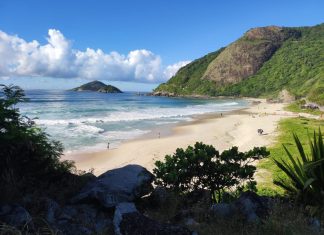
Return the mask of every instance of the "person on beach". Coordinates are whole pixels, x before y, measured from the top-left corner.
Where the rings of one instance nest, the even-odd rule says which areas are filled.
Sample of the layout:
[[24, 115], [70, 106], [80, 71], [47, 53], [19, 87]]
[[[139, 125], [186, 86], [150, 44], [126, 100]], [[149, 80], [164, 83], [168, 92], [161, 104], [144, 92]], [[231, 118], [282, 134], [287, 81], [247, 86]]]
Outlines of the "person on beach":
[[109, 148], [110, 143], [108, 141], [107, 148], [108, 150]]
[[160, 132], [158, 132], [158, 138], [160, 138]]

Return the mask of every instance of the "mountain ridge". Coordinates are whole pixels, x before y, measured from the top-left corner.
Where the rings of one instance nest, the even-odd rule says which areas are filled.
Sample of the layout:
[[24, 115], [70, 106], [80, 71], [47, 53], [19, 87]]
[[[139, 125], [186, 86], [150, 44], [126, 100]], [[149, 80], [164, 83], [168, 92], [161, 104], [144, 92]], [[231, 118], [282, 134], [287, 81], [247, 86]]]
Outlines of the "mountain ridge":
[[324, 105], [324, 24], [308, 27], [284, 27], [272, 26], [253, 28], [249, 30], [240, 38], [226, 47], [211, 53], [190, 63], [182, 68], [167, 82], [157, 87], [153, 93], [182, 95], [237, 96], [262, 97], [276, 97], [281, 90], [286, 89], [297, 97], [307, 96], [311, 100]]

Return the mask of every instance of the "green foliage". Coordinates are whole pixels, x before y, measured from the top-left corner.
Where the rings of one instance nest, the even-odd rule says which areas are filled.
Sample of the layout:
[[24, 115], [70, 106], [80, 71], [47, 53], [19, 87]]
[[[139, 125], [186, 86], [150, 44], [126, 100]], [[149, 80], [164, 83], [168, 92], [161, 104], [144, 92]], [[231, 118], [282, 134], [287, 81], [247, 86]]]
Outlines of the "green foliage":
[[178, 71], [176, 75], [171, 78], [166, 84], [162, 84], [157, 88], [153, 91], [165, 91], [178, 94], [185, 95], [193, 95], [191, 94], [200, 95], [215, 95], [215, 87], [211, 81], [205, 80], [200, 79], [205, 72], [210, 62], [214, 60], [224, 49], [223, 47], [217, 51], [210, 53], [205, 56], [194, 61], [185, 66]]
[[[308, 96], [309, 99], [320, 104], [324, 104], [324, 23], [313, 27], [283, 28], [288, 32], [289, 39], [284, 41], [280, 48], [272, 55], [270, 59], [263, 64], [256, 74], [247, 78], [236, 84], [230, 85], [217, 85], [213, 82], [202, 78], [209, 64], [221, 53], [223, 49], [207, 55], [191, 63], [179, 70], [179, 72], [166, 83], [159, 86], [155, 91], [163, 91], [172, 92], [179, 95], [194, 95], [196, 94], [214, 96], [227, 96], [272, 97], [277, 95], [279, 91], [285, 88], [297, 96]], [[244, 41], [244, 36], [236, 42]], [[255, 54], [256, 58], [259, 55]]]
[[324, 77], [322, 77], [322, 79], [319, 83], [318, 81], [318, 85], [313, 87], [309, 94], [308, 98], [309, 100], [317, 103], [321, 105], [324, 105]]
[[37, 188], [47, 187], [50, 183], [61, 179], [63, 175], [70, 173], [74, 168], [73, 162], [69, 161], [59, 161], [62, 154], [63, 148], [61, 143], [49, 139], [47, 134], [40, 129], [36, 127], [34, 121], [20, 114], [16, 104], [26, 100], [23, 90], [16, 86], [11, 86], [7, 87], [2, 85], [2, 89], [0, 93], [0, 184], [4, 191], [1, 195], [0, 198], [7, 199], [15, 196], [22, 195], [27, 191], [31, 191]]
[[[316, 89], [324, 78], [324, 24], [318, 26], [306, 28], [295, 28], [303, 34], [300, 38], [287, 40], [283, 44], [276, 52], [269, 61], [267, 61], [255, 75], [250, 77], [240, 83], [227, 87], [225, 92], [237, 91], [239, 95], [248, 96], [270, 96], [275, 95], [281, 90], [285, 88], [298, 96], [306, 96], [312, 94], [311, 90]], [[312, 99], [315, 99], [319, 96], [316, 96]]]
[[270, 152], [270, 157], [260, 160], [257, 166], [258, 170], [256, 176], [258, 179], [258, 193], [266, 190], [266, 195], [268, 195], [267, 193], [271, 193], [270, 190], [276, 192], [281, 195], [285, 193], [283, 189], [273, 184], [273, 179], [276, 180], [283, 179], [288, 180], [287, 176], [281, 169], [277, 167], [273, 160], [281, 161], [286, 154], [285, 150], [282, 147], [283, 143], [290, 152], [291, 152], [293, 157], [298, 156], [298, 149], [294, 147], [295, 144], [293, 138], [291, 138], [293, 132], [298, 136], [300, 141], [304, 147], [306, 154], [310, 154], [308, 147], [307, 149], [309, 138], [309, 133], [311, 133], [319, 128], [324, 126], [324, 121], [320, 120], [311, 119], [300, 117], [296, 118], [290, 118], [284, 119], [279, 122], [278, 127], [276, 131], [278, 135], [273, 145], [268, 148]]
[[288, 176], [289, 180], [283, 180], [283, 179], [274, 181], [275, 184], [285, 189], [289, 193], [305, 204], [311, 207], [313, 213], [319, 212], [324, 206], [324, 147], [322, 134], [319, 128], [318, 137], [314, 131], [313, 141], [310, 140], [310, 150], [311, 154], [306, 154], [302, 145], [297, 135], [294, 134], [294, 140], [299, 153], [297, 157], [293, 157], [290, 151], [284, 146], [288, 159], [284, 161], [274, 160], [275, 164]]
[[224, 192], [233, 188], [242, 189], [248, 185], [254, 185], [253, 177], [256, 167], [249, 164], [255, 160], [260, 159], [270, 154], [265, 147], [259, 148], [255, 148], [245, 153], [239, 152], [237, 147], [232, 147], [231, 149], [223, 151], [221, 154], [212, 146], [197, 142], [194, 147], [188, 146], [186, 150], [178, 148], [173, 156], [167, 155], [165, 158], [165, 162], [157, 161], [155, 164], [156, 167], [153, 171], [156, 177], [155, 184], [157, 185], [161, 185], [181, 193], [185, 193], [195, 191], [201, 189], [207, 189], [211, 191], [213, 201], [217, 202], [221, 201]]

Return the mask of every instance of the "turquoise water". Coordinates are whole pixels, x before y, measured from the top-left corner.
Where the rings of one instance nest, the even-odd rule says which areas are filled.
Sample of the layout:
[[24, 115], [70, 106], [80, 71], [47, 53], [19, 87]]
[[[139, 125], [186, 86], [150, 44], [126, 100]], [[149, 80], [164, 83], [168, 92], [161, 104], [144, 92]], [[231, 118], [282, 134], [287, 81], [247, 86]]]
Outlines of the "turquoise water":
[[247, 101], [236, 99], [224, 99], [211, 100], [183, 98], [156, 97], [150, 96], [139, 96], [134, 93], [111, 94], [107, 94], [91, 92], [79, 92], [52, 90], [31, 90], [25, 92], [30, 101], [20, 105], [21, 113], [31, 118], [37, 117], [36, 122], [40, 127], [45, 129], [53, 139], [61, 141], [64, 145], [66, 152], [78, 150], [82, 151], [86, 150], [105, 149], [108, 141], [111, 147], [115, 147], [123, 141], [135, 138], [149, 132], [153, 129], [160, 126], [178, 122], [191, 120], [193, 115], [230, 111], [244, 107], [248, 105]]

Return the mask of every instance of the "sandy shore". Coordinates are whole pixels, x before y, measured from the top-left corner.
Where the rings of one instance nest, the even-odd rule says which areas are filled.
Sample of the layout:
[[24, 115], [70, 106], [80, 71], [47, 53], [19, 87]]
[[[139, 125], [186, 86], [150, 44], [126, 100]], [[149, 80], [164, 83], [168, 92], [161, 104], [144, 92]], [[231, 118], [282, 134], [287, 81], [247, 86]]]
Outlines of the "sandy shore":
[[[130, 164], [139, 164], [150, 170], [154, 169], [154, 161], [164, 159], [165, 155], [174, 153], [177, 147], [184, 148], [198, 141], [202, 141], [206, 144], [211, 144], [217, 149], [221, 151], [232, 146], [238, 146], [241, 151], [245, 151], [256, 146], [267, 146], [273, 141], [277, 133], [277, 124], [280, 119], [287, 117], [295, 116], [297, 115], [283, 110], [284, 104], [269, 104], [260, 99], [261, 103], [242, 110], [233, 112], [222, 116], [218, 114], [206, 116], [201, 116], [191, 122], [173, 127], [167, 136], [164, 132], [156, 130], [145, 137], [123, 143], [115, 149], [105, 150], [99, 152], [87, 153], [77, 153], [65, 155], [64, 159], [74, 160], [78, 169], [87, 170], [93, 168], [96, 175], [100, 174], [108, 170]], [[264, 132], [263, 136], [257, 133], [257, 128], [262, 128]], [[161, 133], [159, 138], [159, 132]]]

